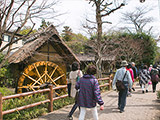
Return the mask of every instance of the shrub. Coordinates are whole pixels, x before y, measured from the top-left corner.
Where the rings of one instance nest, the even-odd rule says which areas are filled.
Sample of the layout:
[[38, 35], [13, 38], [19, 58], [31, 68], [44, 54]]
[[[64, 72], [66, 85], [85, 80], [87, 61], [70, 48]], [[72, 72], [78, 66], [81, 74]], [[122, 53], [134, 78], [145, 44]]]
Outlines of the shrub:
[[1, 88], [0, 86], [0, 93], [2, 93], [2, 96], [6, 96], [14, 94], [14, 92], [5, 87]]
[[[36, 118], [39, 116], [41, 116], [47, 113], [48, 113], [48, 103], [44, 104], [42, 104], [38, 106], [26, 109], [9, 114], [4, 115], [3, 118], [3, 119], [8, 120], [26, 120]], [[28, 96], [22, 99], [17, 98], [13, 99], [5, 100], [3, 103], [3, 111], [9, 110], [15, 108], [31, 104], [47, 99], [47, 95], [41, 94], [37, 94], [39, 95]], [[68, 98], [58, 99], [60, 100], [55, 100], [53, 103], [53, 110], [56, 110], [65, 106], [66, 105], [68, 105], [74, 102], [74, 99], [72, 98], [66, 97]]]
[[157, 91], [157, 98], [160, 99], [160, 91]]

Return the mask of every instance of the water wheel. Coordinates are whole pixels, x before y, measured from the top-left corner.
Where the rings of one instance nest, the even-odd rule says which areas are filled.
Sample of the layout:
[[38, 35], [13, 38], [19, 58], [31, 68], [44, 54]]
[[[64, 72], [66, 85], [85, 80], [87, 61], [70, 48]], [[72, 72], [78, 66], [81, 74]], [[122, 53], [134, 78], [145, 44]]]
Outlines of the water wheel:
[[[37, 62], [27, 66], [24, 70], [22, 74], [19, 79], [18, 84], [18, 88], [17, 93], [20, 93], [28, 91], [34, 91], [40, 89], [42, 85], [46, 84], [44, 83], [49, 83], [54, 85], [56, 87], [61, 85], [65, 85], [66, 83], [66, 76], [62, 69], [56, 64], [48, 61], [41, 61]], [[61, 93], [64, 89], [60, 90], [59, 89], [56, 93], [57, 95], [61, 94]]]

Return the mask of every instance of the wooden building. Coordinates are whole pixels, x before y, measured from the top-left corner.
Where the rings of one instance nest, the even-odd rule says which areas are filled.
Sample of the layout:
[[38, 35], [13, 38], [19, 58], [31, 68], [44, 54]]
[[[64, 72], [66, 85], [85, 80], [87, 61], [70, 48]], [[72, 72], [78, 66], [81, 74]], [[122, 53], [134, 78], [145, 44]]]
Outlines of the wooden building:
[[11, 55], [8, 60], [12, 67], [15, 72], [15, 77], [18, 78], [17, 81], [17, 85], [18, 93], [21, 93], [22, 91], [35, 90], [45, 83], [51, 83], [55, 85], [55, 86], [64, 85], [66, 84], [66, 77], [67, 67], [72, 64], [72, 62], [76, 61], [79, 62], [78, 58], [75, 55], [65, 43], [61, 39], [57, 31], [53, 25], [51, 25], [38, 35], [35, 36], [31, 38], [18, 50]]
[[[115, 62], [114, 64], [115, 60], [115, 56], [113, 55], [103, 55], [102, 60], [102, 73], [109, 73], [111, 69], [112, 70], [113, 70], [115, 66]], [[80, 61], [81, 63], [81, 69], [85, 69], [85, 67], [89, 64], [94, 64], [95, 65], [96, 64], [95, 61], [96, 63], [95, 58], [93, 55], [86, 55], [82, 54], [84, 55], [80, 54], [82, 55], [78, 54], [80, 55], [76, 55]]]

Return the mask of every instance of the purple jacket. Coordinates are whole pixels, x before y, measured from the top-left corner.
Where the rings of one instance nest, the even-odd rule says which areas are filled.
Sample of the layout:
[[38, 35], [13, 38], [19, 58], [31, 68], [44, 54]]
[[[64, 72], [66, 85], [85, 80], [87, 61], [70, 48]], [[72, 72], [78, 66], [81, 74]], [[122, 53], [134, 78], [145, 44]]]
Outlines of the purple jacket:
[[76, 87], [77, 91], [79, 88], [79, 94], [78, 105], [81, 107], [92, 108], [96, 106], [96, 103], [100, 104], [98, 105], [103, 105], [104, 103], [102, 99], [100, 94], [100, 90], [99, 86], [98, 81], [93, 75], [89, 75], [85, 74], [84, 76], [80, 78], [78, 82], [76, 83]]

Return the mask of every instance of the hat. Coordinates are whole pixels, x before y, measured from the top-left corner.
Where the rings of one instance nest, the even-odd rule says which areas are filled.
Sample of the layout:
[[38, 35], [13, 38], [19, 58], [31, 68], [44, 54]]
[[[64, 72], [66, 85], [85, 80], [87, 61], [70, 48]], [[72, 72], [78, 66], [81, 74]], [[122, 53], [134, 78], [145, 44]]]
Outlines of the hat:
[[127, 66], [128, 64], [126, 60], [123, 60], [121, 63], [122, 68], [123, 66]]
[[135, 63], [133, 62], [130, 63], [133, 65], [135, 65]]

